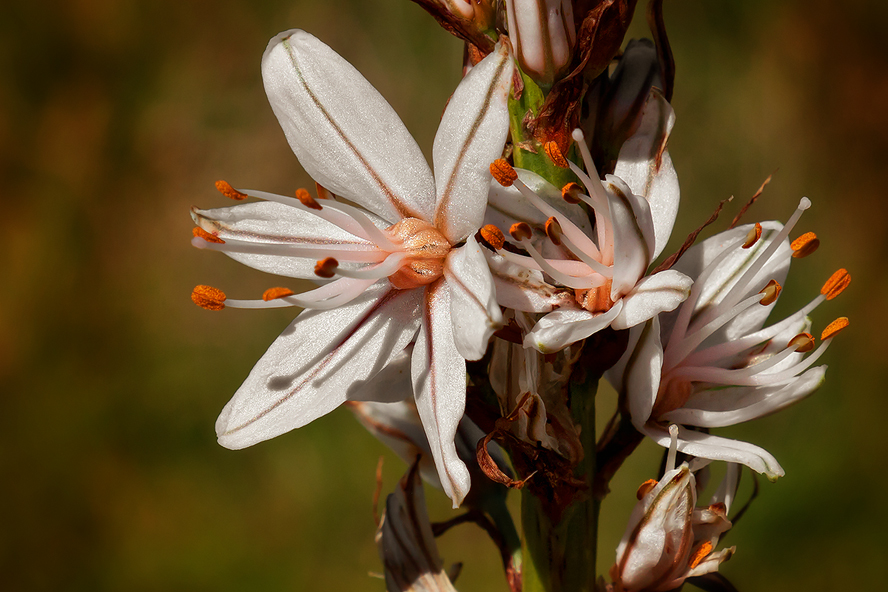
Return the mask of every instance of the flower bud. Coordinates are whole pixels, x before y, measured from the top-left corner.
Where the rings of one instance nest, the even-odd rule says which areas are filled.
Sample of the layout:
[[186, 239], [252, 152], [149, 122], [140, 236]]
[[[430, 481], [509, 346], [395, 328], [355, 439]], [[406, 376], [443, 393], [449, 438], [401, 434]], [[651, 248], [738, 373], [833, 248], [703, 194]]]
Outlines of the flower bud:
[[566, 69], [571, 62], [576, 40], [576, 32], [571, 0], [506, 0], [509, 34], [519, 63], [524, 72], [540, 84], [551, 85]]

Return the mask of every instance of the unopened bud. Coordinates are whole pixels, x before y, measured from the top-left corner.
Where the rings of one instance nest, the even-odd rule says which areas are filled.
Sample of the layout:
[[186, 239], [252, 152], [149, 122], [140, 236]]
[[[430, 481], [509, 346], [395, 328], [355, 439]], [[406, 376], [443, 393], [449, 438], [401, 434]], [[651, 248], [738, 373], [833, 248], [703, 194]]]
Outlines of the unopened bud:
[[576, 37], [572, 0], [506, 0], [509, 35], [513, 44], [516, 57], [523, 71], [540, 84], [551, 85], [565, 72], [572, 60]]

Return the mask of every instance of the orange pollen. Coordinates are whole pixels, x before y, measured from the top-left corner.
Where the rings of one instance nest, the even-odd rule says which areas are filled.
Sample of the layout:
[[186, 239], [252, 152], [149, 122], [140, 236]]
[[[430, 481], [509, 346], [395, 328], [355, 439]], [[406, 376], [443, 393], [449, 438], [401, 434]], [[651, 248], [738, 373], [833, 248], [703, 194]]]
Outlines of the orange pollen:
[[504, 159], [498, 159], [490, 164], [490, 172], [494, 179], [503, 186], [507, 187], [511, 186], [518, 177], [517, 173], [511, 165]]
[[556, 245], [561, 245], [561, 235], [563, 234], [561, 226], [554, 217], [550, 217], [545, 224], [545, 231], [549, 239]]
[[582, 201], [576, 196], [583, 191], [582, 187], [576, 182], [571, 182], [562, 187], [562, 198], [567, 202], [573, 204], [578, 204]]
[[335, 271], [339, 264], [336, 258], [328, 257], [317, 262], [314, 271], [317, 276], [327, 279], [331, 278], [335, 275]]
[[776, 301], [782, 289], [781, 285], [777, 281], [772, 279], [760, 293], [764, 295], [760, 302], [761, 305], [766, 306], [771, 304]]
[[317, 210], [321, 210], [322, 206], [311, 196], [307, 190], [303, 188], [298, 188], [295, 193], [296, 198], [305, 206], [312, 209]]
[[713, 544], [707, 540], [694, 550], [689, 558], [689, 568], [693, 569], [699, 565], [711, 552], [713, 548]]
[[293, 291], [283, 287], [275, 287], [267, 290], [263, 293], [262, 298], [265, 301], [269, 301], [293, 295], [294, 293]]
[[814, 349], [815, 343], [813, 336], [810, 333], [804, 332], [797, 335], [790, 340], [787, 345], [787, 348], [793, 349], [799, 353], [805, 353]]
[[825, 340], [834, 337], [837, 333], [846, 328], [849, 324], [849, 319], [846, 317], [840, 317], [827, 326], [822, 333], [821, 340]]
[[229, 183], [223, 180], [218, 180], [215, 184], [216, 189], [226, 197], [234, 200], [241, 201], [247, 198], [248, 195], [238, 191], [232, 187]]
[[760, 223], [756, 223], [753, 228], [752, 227], [747, 235], [746, 240], [742, 246], [743, 249], [747, 249], [753, 246], [760, 238], [762, 234], [762, 227]]
[[836, 271], [826, 282], [821, 289], [820, 293], [825, 296], [827, 300], [831, 300], [836, 297], [847, 288], [851, 280], [850, 275], [846, 269], [843, 268]]
[[709, 508], [710, 511], [724, 515], [726, 514], [727, 510], [725, 503], [721, 502], [717, 502], [710, 505]]
[[556, 141], [550, 141], [545, 143], [543, 147], [546, 154], [555, 165], [562, 168], [568, 168], [569, 166], [568, 162], [563, 155]]
[[489, 246], [495, 250], [498, 250], [502, 248], [505, 241], [504, 235], [500, 229], [492, 224], [488, 224], [480, 229], [480, 234], [482, 238]]
[[211, 286], [201, 285], [197, 285], [193, 290], [191, 297], [193, 302], [204, 309], [216, 311], [221, 310], [225, 307], [224, 302], [227, 296], [220, 290]]
[[208, 242], [220, 244], [224, 244], [226, 242], [217, 236], [208, 232], [200, 227], [193, 227], [193, 236], [196, 237], [201, 238]]
[[808, 256], [815, 252], [821, 243], [814, 232], [808, 232], [796, 238], [791, 244], [791, 247], [794, 252], [792, 256], [795, 258], [803, 258]]
[[532, 235], [532, 231], [529, 225], [524, 222], [518, 222], [511, 225], [509, 232], [513, 239], [519, 241], [530, 239]]
[[658, 482], [654, 479], [649, 479], [640, 485], [635, 496], [640, 500], [656, 486]]

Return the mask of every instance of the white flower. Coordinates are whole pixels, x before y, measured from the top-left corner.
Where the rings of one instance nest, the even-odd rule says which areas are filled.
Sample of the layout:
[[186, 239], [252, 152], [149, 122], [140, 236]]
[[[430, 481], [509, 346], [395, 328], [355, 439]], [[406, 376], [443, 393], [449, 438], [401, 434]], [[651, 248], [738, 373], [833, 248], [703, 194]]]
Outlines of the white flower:
[[772, 454], [754, 445], [680, 427], [693, 426], [707, 429], [731, 425], [770, 414], [812, 393], [823, 381], [826, 366], [810, 368], [823, 353], [834, 335], [848, 324], [844, 317], [828, 326], [821, 335], [822, 345], [806, 356], [815, 346], [807, 316], [822, 301], [836, 297], [851, 281], [846, 270], [839, 270], [823, 287], [821, 294], [800, 310], [781, 321], [763, 328], [792, 260], [810, 254], [820, 242], [810, 232], [790, 243], [787, 238], [802, 212], [811, 205], [806, 197], [785, 227], [777, 222], [743, 226], [718, 234], [688, 250], [675, 267], [696, 279], [690, 297], [679, 309], [632, 330], [629, 348], [621, 361], [606, 374], [610, 382], [627, 397], [633, 425], [663, 446], [670, 445], [665, 423], [679, 424], [678, 450], [697, 457], [742, 463], [774, 480], [784, 472]]
[[[500, 184], [512, 184], [511, 196], [518, 194], [546, 218], [544, 229], [550, 244], [544, 244], [542, 250], [535, 244], [532, 217], [512, 223], [510, 234], [528, 255], [519, 255], [502, 248], [496, 250], [501, 259], [490, 261], [497, 280], [500, 302], [531, 312], [542, 312], [561, 306], [542, 318], [526, 338], [525, 345], [545, 353], [559, 350], [608, 326], [623, 329], [642, 323], [660, 312], [672, 310], [687, 297], [692, 282], [686, 275], [675, 270], [667, 270], [645, 277], [646, 270], [663, 249], [671, 233], [678, 207], [679, 191], [677, 177], [665, 146], [674, 120], [672, 109], [659, 93], [651, 92], [637, 131], [622, 147], [614, 174], [600, 181], [581, 133], [577, 129], [573, 134], [584, 160], [586, 172], [557, 154], [555, 158], [571, 169], [585, 185], [585, 192], [575, 183], [562, 188], [563, 199], [585, 204], [595, 215], [595, 231], [591, 237], [586, 225], [576, 223], [577, 214], [552, 205], [550, 194], [558, 191], [529, 173], [512, 170], [505, 161], [498, 161], [491, 168]], [[554, 291], [556, 285], [574, 290], [573, 305], [558, 301], [544, 290]], [[491, 203], [506, 201], [492, 192]], [[532, 273], [518, 280], [520, 268]], [[543, 191], [534, 191], [528, 184], [543, 186]]]
[[[285, 289], [272, 290], [258, 301], [231, 300], [211, 288], [197, 287], [194, 300], [209, 308], [300, 306], [307, 308], [275, 341], [222, 412], [216, 426], [221, 445], [239, 449], [297, 428], [332, 410], [350, 398], [415, 340], [411, 372], [416, 402], [445, 490], [457, 506], [469, 488], [469, 474], [457, 455], [453, 439], [465, 405], [465, 359], [480, 359], [501, 319], [487, 262], [473, 237], [482, 222], [490, 177], [486, 164], [501, 154], [508, 128], [507, 100], [513, 68], [506, 43], [501, 45], [467, 75], [455, 91], [444, 114], [433, 147], [434, 177], [413, 138], [387, 102], [349, 63], [310, 34], [295, 29], [272, 38], [261, 64], [268, 99], [298, 160], [319, 185], [319, 197], [342, 196], [360, 208], [331, 199], [313, 199], [303, 189], [296, 199], [221, 185], [223, 192], [235, 198], [255, 197], [266, 201], [207, 211], [194, 209], [196, 247], [216, 249], [254, 268], [289, 277], [334, 280], [299, 296]], [[365, 395], [386, 400], [404, 399], [405, 393], [365, 388]]]

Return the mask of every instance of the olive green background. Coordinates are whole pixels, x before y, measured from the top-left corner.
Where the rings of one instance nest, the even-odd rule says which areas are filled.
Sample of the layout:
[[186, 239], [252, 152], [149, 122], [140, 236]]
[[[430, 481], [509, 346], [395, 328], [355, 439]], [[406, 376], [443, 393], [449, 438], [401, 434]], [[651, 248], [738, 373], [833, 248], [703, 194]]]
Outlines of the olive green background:
[[[196, 283], [212, 284], [244, 298], [281, 282], [214, 254], [190, 248], [189, 206], [228, 206], [212, 187], [215, 179], [286, 194], [310, 182], [292, 155], [264, 97], [258, 63], [269, 37], [292, 26], [310, 30], [352, 62], [391, 102], [428, 155], [445, 100], [459, 80], [461, 45], [409, 0], [300, 2], [72, 0], [60, 3], [5, 3], [0, 10], [0, 406], [0, 590], [383, 590], [373, 538], [371, 503], [377, 457], [386, 456], [384, 488], [391, 491], [404, 467], [341, 409], [303, 429], [241, 452], [227, 451], [214, 443], [214, 418], [263, 351], [290, 319], [293, 311], [204, 311], [192, 305], [188, 294]], [[725, 542], [738, 546], [736, 557], [721, 569], [742, 591], [868, 589], [884, 580], [885, 514], [879, 504], [886, 486], [884, 420], [888, 412], [885, 363], [886, 237], [885, 163], [888, 145], [888, 54], [882, 41], [888, 16], [886, 3], [741, 0], [671, 0], [665, 8], [678, 68], [674, 105], [678, 117], [670, 147], [682, 184], [682, 206], [673, 241], [675, 246], [727, 195], [745, 202], [769, 173], [778, 172], [749, 219], [786, 219], [803, 194], [815, 203], [798, 228], [817, 232], [823, 244], [815, 256], [794, 263], [778, 312], [787, 313], [808, 301], [836, 268], [847, 267], [855, 279], [847, 293], [814, 312], [815, 331], [842, 314], [852, 322], [823, 359], [831, 366], [825, 386], [808, 401], [772, 417], [719, 432], [756, 442], [778, 456], [788, 475], [774, 485], [763, 481], [759, 497]], [[618, 476], [603, 512], [599, 569], [608, 569], [640, 482], [655, 475], [661, 452], [647, 442]], [[465, 591], [505, 589], [494, 548], [479, 530], [464, 525], [440, 539], [445, 561], [466, 563], [456, 586]], [[433, 520], [450, 516], [443, 494], [429, 490]], [[610, 413], [614, 398], [602, 396], [601, 414]], [[635, 19], [634, 36], [645, 34], [643, 19]]]

